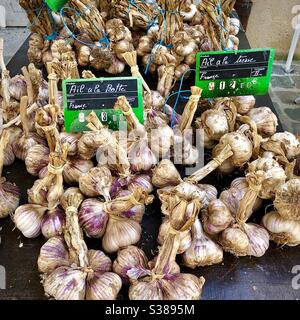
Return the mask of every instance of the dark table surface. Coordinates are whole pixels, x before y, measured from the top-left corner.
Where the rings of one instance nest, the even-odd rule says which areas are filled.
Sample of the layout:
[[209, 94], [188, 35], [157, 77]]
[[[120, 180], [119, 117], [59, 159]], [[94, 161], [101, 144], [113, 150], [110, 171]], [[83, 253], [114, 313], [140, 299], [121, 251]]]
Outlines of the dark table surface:
[[[203, 293], [203, 299], [208, 300], [216, 299], [221, 300], [270, 299], [274, 300], [285, 299], [300, 299], [300, 290], [293, 290], [292, 281], [295, 276], [292, 272], [293, 267], [300, 264], [300, 247], [293, 248], [285, 247], [277, 247], [271, 243], [270, 248], [262, 258], [245, 257], [237, 258], [225, 252], [223, 264], [191, 270], [182, 267], [182, 271], [204, 276], [206, 281]], [[1, 238], [0, 253], [0, 265], [6, 269], [6, 290], [0, 289], [0, 299], [45, 299], [37, 266], [37, 260], [40, 248], [45, 243], [45, 239], [41, 236], [35, 239], [27, 239], [16, 229], [10, 218], [0, 220], [0, 234]], [[148, 208], [143, 220], [143, 233], [139, 246], [144, 249], [149, 257], [153, 256], [157, 248], [156, 238], [161, 220], [160, 205], [157, 199], [154, 204]], [[27, 172], [24, 164], [20, 161], [16, 161], [13, 166], [5, 168], [4, 173], [8, 180], [20, 186], [22, 190], [21, 204], [26, 203], [27, 195], [25, 191], [33, 185], [34, 179]], [[19, 73], [22, 66], [28, 64], [26, 52], [29, 43], [26, 41], [9, 64], [8, 68], [12, 75]], [[216, 174], [212, 174], [203, 181], [214, 184], [220, 192], [229, 186], [234, 177], [222, 178]], [[257, 98], [257, 106], [269, 106], [275, 112], [269, 95]], [[101, 241], [87, 239], [89, 248], [101, 249]], [[249, 44], [244, 34], [240, 33], [241, 48], [249, 48]], [[252, 218], [255, 222], [259, 223], [264, 213], [264, 209]], [[119, 299], [127, 299], [127, 289], [125, 286], [120, 293]], [[151, 87], [155, 88], [155, 77], [149, 76], [147, 81]], [[187, 87], [192, 84], [192, 80], [186, 82]], [[130, 71], [126, 70], [128, 76]], [[184, 105], [182, 101], [180, 107]]]

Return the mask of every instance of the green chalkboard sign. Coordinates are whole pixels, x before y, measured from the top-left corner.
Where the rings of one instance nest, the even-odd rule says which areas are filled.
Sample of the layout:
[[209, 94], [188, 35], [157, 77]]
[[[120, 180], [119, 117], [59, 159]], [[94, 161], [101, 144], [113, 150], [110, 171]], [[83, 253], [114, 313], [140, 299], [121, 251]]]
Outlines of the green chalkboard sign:
[[46, 2], [49, 8], [54, 11], [57, 12], [64, 7], [64, 5], [69, 1], [67, 0], [46, 0]]
[[246, 50], [212, 52], [203, 52], [197, 53], [196, 62], [196, 86], [202, 87], [202, 98], [210, 98], [232, 96], [255, 95], [265, 95], [268, 91], [271, 77], [274, 58], [274, 49], [252, 49]]
[[119, 123], [125, 120], [121, 111], [113, 109], [119, 96], [125, 96], [132, 108], [140, 123], [144, 124], [143, 92], [141, 79], [136, 77], [115, 77], [113, 78], [101, 78], [70, 80], [63, 81], [64, 114], [65, 122], [65, 130], [68, 132], [80, 132], [87, 131], [86, 127], [87, 123], [85, 119], [87, 115], [94, 111], [104, 125], [107, 125], [111, 130], [119, 130]]

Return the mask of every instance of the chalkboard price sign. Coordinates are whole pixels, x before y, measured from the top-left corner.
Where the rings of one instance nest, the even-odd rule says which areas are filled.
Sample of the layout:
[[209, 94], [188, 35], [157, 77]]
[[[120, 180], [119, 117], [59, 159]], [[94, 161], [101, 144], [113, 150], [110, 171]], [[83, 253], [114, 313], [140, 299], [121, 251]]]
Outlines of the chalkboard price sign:
[[265, 95], [268, 91], [272, 71], [272, 67], [274, 59], [274, 49], [251, 49], [249, 50], [228, 51], [216, 52], [202, 52], [197, 54], [196, 65], [196, 85], [202, 88], [202, 98], [210, 98], [230, 96], [255, 95]]
[[134, 77], [125, 77], [119, 78], [114, 78], [85, 79], [75, 80], [65, 80], [63, 83], [64, 109], [65, 119], [65, 128], [67, 132], [81, 132], [87, 130], [85, 118], [91, 111], [95, 112], [101, 121], [111, 129], [119, 129], [119, 121], [123, 120], [122, 113], [120, 110], [114, 110], [114, 106], [119, 96], [125, 96], [132, 107], [134, 112], [142, 124], [144, 120], [143, 115], [143, 108], [142, 85], [141, 79]]

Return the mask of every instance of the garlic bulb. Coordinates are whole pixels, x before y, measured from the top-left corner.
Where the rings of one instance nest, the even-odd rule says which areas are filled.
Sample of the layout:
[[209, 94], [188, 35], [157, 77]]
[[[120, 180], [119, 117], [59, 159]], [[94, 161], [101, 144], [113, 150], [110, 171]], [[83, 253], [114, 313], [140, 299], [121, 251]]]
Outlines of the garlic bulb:
[[82, 175], [79, 179], [79, 187], [82, 192], [87, 196], [91, 197], [95, 197], [100, 195], [103, 196], [106, 201], [110, 200], [110, 190], [112, 183], [112, 178], [110, 170], [104, 166], [102, 167], [96, 167], [89, 170], [86, 174]]
[[81, 136], [81, 134], [71, 133], [61, 132], [60, 135], [60, 140], [62, 144], [67, 143], [69, 144], [68, 156], [73, 156], [77, 155], [78, 151], [78, 142]]
[[177, 185], [182, 182], [181, 176], [171, 161], [167, 159], [162, 159], [158, 164], [153, 170], [152, 182], [155, 187], [162, 188], [169, 186]]
[[49, 156], [50, 152], [48, 148], [45, 146], [40, 144], [36, 144], [27, 151], [27, 156], [26, 154], [25, 162], [26, 168], [29, 173], [34, 176], [38, 176], [41, 170], [48, 166], [49, 160]]
[[249, 163], [248, 168], [248, 178], [248, 183], [250, 183], [253, 175], [263, 174], [263, 178], [261, 187], [258, 193], [258, 196], [263, 199], [274, 199], [275, 193], [277, 187], [285, 182], [287, 178], [284, 169], [280, 166], [278, 162], [272, 158], [268, 156], [269, 155], [265, 153], [263, 157]]
[[27, 95], [27, 85], [24, 76], [20, 75], [18, 75], [10, 79], [9, 86], [9, 92], [11, 97], [19, 101], [22, 99], [20, 98]]
[[1, 178], [0, 183], [0, 202], [1, 206], [0, 213], [0, 218], [4, 218], [12, 214], [19, 205], [20, 197], [20, 189], [14, 184], [7, 181], [6, 182], [4, 178]]
[[71, 157], [73, 158], [68, 158], [67, 162], [64, 167], [63, 174], [64, 182], [70, 185], [78, 185], [80, 177], [88, 173], [94, 166], [93, 162], [91, 160], [87, 160]]
[[63, 210], [57, 207], [57, 208], [49, 210], [44, 214], [41, 224], [41, 231], [45, 238], [49, 239], [49, 238], [62, 235], [64, 226], [65, 224], [65, 214]]
[[130, 179], [130, 182], [127, 187], [129, 191], [134, 192], [135, 188], [139, 188], [143, 190], [148, 194], [150, 194], [153, 190], [153, 186], [151, 182], [151, 177], [148, 175], [143, 174], [141, 175], [137, 175]]
[[247, 255], [252, 256], [258, 257], [262, 257], [265, 253], [269, 247], [269, 243], [270, 239], [269, 235], [266, 229], [258, 225], [251, 223], [247, 223], [243, 225], [243, 229], [246, 234], [247, 235], [249, 240], [249, 244], [248, 248]]
[[284, 132], [282, 133], [275, 133], [269, 140], [269, 142], [272, 142], [279, 145], [283, 150], [288, 160], [292, 160], [297, 157], [300, 153], [300, 142], [298, 138], [293, 134], [289, 132]]
[[113, 264], [113, 271], [120, 276], [125, 283], [129, 283], [129, 278], [127, 274], [127, 271], [134, 267], [134, 268], [139, 269], [141, 273], [142, 272], [146, 269], [147, 269], [148, 264], [148, 260], [144, 252], [140, 249], [135, 246], [129, 246], [124, 249], [120, 250], [116, 259]]
[[262, 220], [264, 227], [268, 230], [270, 234], [271, 240], [275, 241], [279, 245], [296, 246], [300, 244], [300, 222], [292, 220], [285, 219], [280, 215], [274, 211], [265, 215]]
[[102, 240], [102, 246], [105, 252], [110, 253], [116, 252], [120, 249], [136, 243], [140, 240], [142, 230], [140, 224], [133, 220], [121, 218], [114, 217], [110, 217], [109, 221], [108, 221], [105, 233]]
[[125, 68], [125, 63], [121, 61], [114, 55], [112, 57], [112, 61], [111, 65], [107, 68], [104, 70], [107, 72], [114, 75], [119, 74], [123, 72]]
[[[240, 205], [240, 203], [248, 189], [249, 185], [246, 179], [247, 178], [237, 178], [231, 183], [231, 187], [227, 190], [225, 190], [221, 193], [220, 198], [222, 201], [230, 211], [234, 217], [237, 213], [239, 209]], [[255, 203], [253, 207], [253, 212], [255, 212], [262, 207], [262, 200], [258, 198], [257, 198]]]
[[236, 97], [232, 97], [233, 101], [237, 108], [238, 113], [242, 115], [248, 114], [253, 108], [255, 105], [256, 101], [254, 96], [238, 96]]
[[38, 267], [40, 272], [45, 273], [49, 273], [61, 266], [69, 266], [70, 264], [69, 258], [69, 254], [65, 243], [62, 237], [52, 237], [42, 246], [40, 250], [40, 254], [38, 258]]
[[212, 185], [206, 184], [197, 184], [198, 189], [201, 191], [205, 192], [205, 196], [203, 200], [202, 201], [202, 208], [205, 209], [208, 207], [211, 202], [217, 199], [218, 192], [216, 188]]
[[145, 108], [149, 109], [152, 108], [155, 110], [161, 110], [165, 102], [165, 100], [158, 91], [152, 91], [151, 89], [151, 94], [147, 92], [144, 93], [144, 98], [143, 96], [144, 102], [144, 104]]
[[105, 232], [108, 219], [108, 214], [104, 211], [104, 207], [103, 203], [96, 199], [87, 199], [82, 202], [78, 215], [79, 221], [81, 226], [88, 236], [96, 238], [101, 238]]
[[206, 211], [204, 211], [202, 215], [203, 223], [203, 227], [206, 233], [210, 234], [208, 235], [213, 235], [218, 234], [223, 231], [233, 222], [233, 218], [231, 214], [231, 213], [227, 207], [221, 200], [217, 199], [212, 201], [211, 201]]
[[190, 247], [185, 251], [183, 255], [183, 259], [184, 265], [193, 269], [197, 267], [211, 265], [220, 263], [223, 259], [223, 252], [221, 248], [204, 233], [199, 219], [196, 219], [192, 227], [192, 242]]
[[[181, 254], [183, 253], [190, 248], [192, 242], [192, 238], [190, 230], [187, 230], [183, 232], [180, 232], [179, 237], [179, 242], [180, 242], [177, 254]], [[164, 242], [167, 236], [171, 230], [172, 229], [169, 221], [168, 218], [164, 218], [162, 224], [160, 225], [159, 232], [157, 240], [161, 246]]]
[[272, 112], [270, 108], [266, 107], [258, 107], [260, 108], [255, 108], [250, 111], [248, 115], [257, 125], [258, 133], [264, 137], [269, 137], [273, 136], [276, 132], [276, 129], [278, 125], [278, 120], [276, 115]]
[[276, 193], [274, 205], [277, 210], [279, 215], [283, 218], [298, 221], [300, 221], [300, 179], [292, 179], [285, 183], [277, 186]]
[[236, 168], [240, 168], [251, 159], [253, 148], [251, 141], [243, 134], [239, 132], [231, 132], [222, 136], [218, 145], [214, 148], [212, 153], [215, 158], [226, 145], [230, 145], [233, 155], [228, 159], [223, 162], [217, 169], [224, 174], [230, 174]]
[[21, 206], [16, 209], [14, 216], [14, 221], [16, 225], [16, 226], [22, 233], [25, 237], [30, 238], [34, 238], [40, 235], [41, 231], [41, 227], [43, 218], [44, 215], [47, 210], [47, 208], [39, 205], [33, 204], [27, 204]]
[[244, 232], [240, 229], [236, 227], [230, 227], [223, 231], [220, 238], [220, 244], [221, 244], [224, 251], [229, 252], [237, 256], [246, 256], [248, 252], [249, 243], [249, 239], [245, 232]]

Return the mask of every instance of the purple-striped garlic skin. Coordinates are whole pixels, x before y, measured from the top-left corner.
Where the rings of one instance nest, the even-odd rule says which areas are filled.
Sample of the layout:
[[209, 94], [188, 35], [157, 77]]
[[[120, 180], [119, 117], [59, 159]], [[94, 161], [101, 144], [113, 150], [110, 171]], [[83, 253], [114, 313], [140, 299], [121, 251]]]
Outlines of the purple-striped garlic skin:
[[62, 235], [66, 220], [65, 217], [65, 212], [61, 209], [57, 207], [46, 212], [43, 218], [41, 226], [41, 231], [44, 236], [44, 237], [48, 239], [53, 237]]
[[4, 218], [13, 213], [19, 205], [20, 197], [20, 191], [19, 187], [14, 184], [7, 181], [3, 181], [2, 184], [0, 181], [0, 201], [1, 205], [0, 212], [0, 218]]

